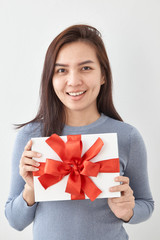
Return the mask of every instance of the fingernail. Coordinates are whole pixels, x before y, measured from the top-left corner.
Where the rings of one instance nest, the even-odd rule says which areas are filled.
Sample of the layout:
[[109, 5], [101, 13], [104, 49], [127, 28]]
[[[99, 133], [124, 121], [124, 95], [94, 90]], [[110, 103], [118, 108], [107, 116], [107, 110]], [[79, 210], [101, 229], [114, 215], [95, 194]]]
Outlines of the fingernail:
[[41, 153], [37, 153], [37, 156], [40, 157], [43, 155]]
[[39, 166], [40, 166], [40, 162], [39, 164], [38, 162], [34, 165]]
[[109, 188], [109, 189], [112, 193], [113, 189], [113, 188]]
[[118, 177], [115, 177], [115, 181], [118, 181]]
[[34, 168], [34, 171], [39, 171], [39, 169], [38, 168]]

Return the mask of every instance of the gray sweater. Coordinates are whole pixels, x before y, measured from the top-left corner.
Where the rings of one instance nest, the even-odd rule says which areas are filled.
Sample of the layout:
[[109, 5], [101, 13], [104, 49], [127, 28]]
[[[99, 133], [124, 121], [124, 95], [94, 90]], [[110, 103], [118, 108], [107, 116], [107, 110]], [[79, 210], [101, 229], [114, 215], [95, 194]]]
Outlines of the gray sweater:
[[[11, 188], [9, 197], [6, 203], [5, 212], [7, 218], [11, 226], [20, 231], [33, 222], [33, 240], [68, 240], [72, 239], [77, 240], [125, 240], [129, 238], [123, 226], [123, 221], [115, 216], [110, 209], [107, 202], [107, 199], [97, 199], [92, 202], [88, 199], [84, 200], [78, 200], [56, 201], [35, 203], [32, 207], [27, 205], [22, 196], [25, 183], [19, 174], [19, 162], [26, 143], [33, 137], [40, 137], [42, 126], [38, 123], [31, 124], [28, 124], [19, 131], [16, 139], [13, 153], [12, 166]], [[88, 126], [78, 127], [65, 126], [62, 135], [109, 133], [118, 133], [118, 141], [120, 164], [121, 175], [129, 177], [131, 187], [134, 192], [135, 200], [134, 214], [129, 223], [134, 224], [147, 220], [152, 214], [154, 207], [154, 202], [150, 190], [148, 179], [147, 167], [146, 150], [141, 136], [135, 128], [128, 124], [113, 119], [101, 114], [101, 117], [96, 121]]]

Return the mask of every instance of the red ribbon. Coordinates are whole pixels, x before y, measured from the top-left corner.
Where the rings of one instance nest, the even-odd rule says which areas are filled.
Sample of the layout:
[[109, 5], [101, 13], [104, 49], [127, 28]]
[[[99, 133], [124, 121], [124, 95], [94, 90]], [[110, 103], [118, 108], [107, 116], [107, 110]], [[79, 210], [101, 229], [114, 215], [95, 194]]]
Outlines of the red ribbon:
[[89, 197], [91, 201], [94, 201], [102, 191], [99, 189], [89, 177], [90, 176], [97, 177], [99, 172], [108, 173], [120, 172], [119, 162], [119, 158], [112, 159], [100, 161], [94, 163], [89, 161], [93, 158], [99, 153], [104, 143], [99, 137], [94, 144], [89, 148], [85, 154], [81, 158], [82, 150], [82, 146], [81, 135], [68, 135], [66, 144], [58, 135], [54, 134], [45, 141], [58, 155], [62, 161], [59, 161], [51, 159], [46, 159], [46, 163], [40, 163], [39, 171], [33, 173], [34, 176], [41, 176], [38, 178], [42, 186], [46, 189], [60, 181], [64, 176], [69, 175], [65, 192], [70, 193], [71, 195], [71, 199], [85, 199], [85, 194]]

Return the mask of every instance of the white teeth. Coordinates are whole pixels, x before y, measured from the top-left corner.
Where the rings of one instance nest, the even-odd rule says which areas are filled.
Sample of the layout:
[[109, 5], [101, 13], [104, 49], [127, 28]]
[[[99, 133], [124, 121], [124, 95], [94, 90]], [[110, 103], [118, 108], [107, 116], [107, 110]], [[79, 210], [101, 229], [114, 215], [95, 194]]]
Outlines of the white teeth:
[[77, 96], [83, 94], [85, 91], [81, 92], [75, 92], [77, 93], [73, 92], [67, 93], [72, 96]]

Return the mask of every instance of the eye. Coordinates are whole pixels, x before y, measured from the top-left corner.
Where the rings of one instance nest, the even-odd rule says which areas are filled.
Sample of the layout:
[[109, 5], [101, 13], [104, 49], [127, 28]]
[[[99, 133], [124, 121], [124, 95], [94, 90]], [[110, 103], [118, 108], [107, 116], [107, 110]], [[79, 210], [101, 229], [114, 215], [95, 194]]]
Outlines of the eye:
[[87, 70], [91, 70], [91, 67], [87, 66], [84, 66], [82, 69], [82, 70], [87, 71]]
[[56, 72], [59, 73], [64, 73], [66, 70], [64, 68], [60, 68], [59, 70], [58, 68]]

